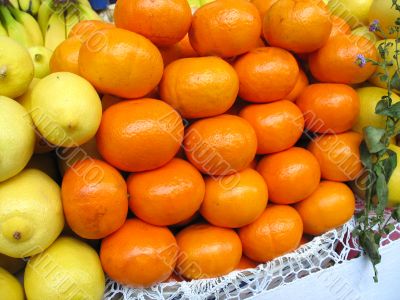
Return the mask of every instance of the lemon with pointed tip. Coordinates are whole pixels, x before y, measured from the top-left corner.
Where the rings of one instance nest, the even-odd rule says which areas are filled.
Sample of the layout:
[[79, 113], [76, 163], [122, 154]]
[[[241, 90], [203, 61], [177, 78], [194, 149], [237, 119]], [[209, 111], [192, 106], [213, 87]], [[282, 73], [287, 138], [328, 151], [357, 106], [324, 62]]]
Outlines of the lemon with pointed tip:
[[28, 112], [16, 101], [6, 97], [0, 96], [0, 182], [4, 181], [18, 174], [26, 165], [30, 159], [33, 153], [35, 141], [35, 135], [34, 126]]
[[24, 279], [25, 292], [29, 300], [40, 300], [49, 299], [66, 300], [75, 299], [98, 300], [102, 299], [105, 287], [105, 280], [99, 257], [95, 250], [85, 243], [76, 239], [69, 237], [60, 237], [46, 250], [42, 253], [31, 258], [26, 267]]
[[35, 46], [28, 48], [28, 50], [34, 64], [34, 77], [37, 78], [42, 78], [50, 74], [50, 64], [49, 64], [53, 51], [43, 46]]
[[101, 121], [102, 111], [101, 101], [94, 87], [85, 79], [75, 74], [66, 72], [57, 72], [44, 77], [33, 89], [31, 97], [31, 115], [35, 125], [43, 137], [49, 142], [54, 145], [64, 147], [76, 147], [85, 143], [95, 136]]
[[23, 94], [27, 89], [34, 76], [34, 69], [33, 62], [27, 50], [17, 42], [6, 36], [0, 36], [0, 95], [12, 98], [15, 98]]
[[64, 221], [61, 198], [60, 188], [51, 178], [41, 171], [34, 169], [26, 169], [14, 177], [0, 184], [0, 253], [16, 258], [22, 258], [34, 255], [43, 251], [55, 241], [63, 229]]
[[18, 280], [12, 275], [4, 269], [0, 267], [0, 291], [1, 299], [4, 300], [23, 300], [24, 298], [23, 288], [22, 287]]

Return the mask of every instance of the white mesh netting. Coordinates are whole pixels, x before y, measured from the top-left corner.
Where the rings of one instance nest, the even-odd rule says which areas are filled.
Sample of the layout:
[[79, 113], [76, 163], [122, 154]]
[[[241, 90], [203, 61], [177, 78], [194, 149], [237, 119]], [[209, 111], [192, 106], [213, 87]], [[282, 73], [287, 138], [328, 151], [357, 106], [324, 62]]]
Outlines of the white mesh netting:
[[[196, 280], [188, 282], [174, 282], [162, 283], [147, 289], [136, 289], [123, 286], [111, 280], [108, 280], [104, 299], [110, 300], [157, 299], [188, 299], [192, 300], [215, 299], [245, 299], [276, 287], [285, 285], [295, 280], [359, 256], [361, 252], [356, 240], [350, 236], [355, 224], [353, 219], [340, 228], [333, 230], [321, 236], [316, 237], [293, 252], [261, 265], [254, 269], [233, 272], [223, 277], [212, 279]], [[381, 241], [383, 246], [400, 237], [400, 225], [398, 224], [395, 230]]]

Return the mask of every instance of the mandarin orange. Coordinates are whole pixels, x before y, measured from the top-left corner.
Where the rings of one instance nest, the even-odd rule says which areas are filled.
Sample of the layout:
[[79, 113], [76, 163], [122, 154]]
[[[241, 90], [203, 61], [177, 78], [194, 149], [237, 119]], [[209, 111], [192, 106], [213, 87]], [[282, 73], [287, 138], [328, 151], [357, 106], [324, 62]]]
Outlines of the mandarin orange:
[[312, 152], [319, 162], [321, 169], [322, 178], [329, 180], [343, 182], [355, 180], [363, 173], [363, 167], [361, 161], [359, 148], [363, 138], [361, 134], [354, 132], [347, 132], [341, 134], [320, 136], [315, 139], [309, 144], [308, 149]]
[[304, 119], [301, 111], [293, 102], [286, 100], [282, 100], [266, 104], [258, 104], [250, 105], [241, 110], [239, 115], [250, 123], [253, 127], [256, 133], [258, 142], [257, 154], [266, 154], [283, 151], [294, 146], [301, 136], [304, 129]]
[[319, 184], [319, 186], [314, 193], [295, 206], [303, 221], [305, 233], [313, 235], [319, 235], [342, 225], [351, 219], [355, 210], [355, 199], [354, 195], [349, 187], [342, 183], [328, 181], [324, 181]]
[[244, 0], [217, 0], [200, 7], [193, 16], [192, 25], [189, 34], [190, 41], [196, 52], [203, 56], [214, 55], [222, 57], [233, 57], [245, 53], [258, 45], [259, 39], [261, 32], [261, 19], [257, 9], [251, 2]]
[[83, 44], [79, 53], [79, 68], [80, 74], [94, 85], [97, 90], [103, 93], [110, 94], [124, 98], [139, 98], [144, 96], [154, 89], [158, 84], [161, 79], [163, 71], [163, 64], [162, 57], [159, 51], [149, 40], [138, 34], [122, 29], [116, 28], [114, 29], [105, 29], [98, 31], [99, 35], [97, 40], [90, 39]]
[[331, 33], [332, 28], [332, 24], [330, 20], [330, 12], [322, 1], [314, 0], [281, 0], [270, 7], [264, 17], [263, 24], [263, 34], [266, 40], [271, 46], [283, 48], [298, 53], [307, 53], [312, 52], [322, 47], [327, 41]]
[[317, 51], [311, 54], [309, 58], [309, 64], [312, 75], [320, 82], [334, 83], [353, 84], [362, 83], [372, 76], [377, 67], [370, 63], [359, 65], [361, 63], [356, 60], [361, 56], [366, 59], [370, 59], [376, 61], [378, 60], [378, 54], [373, 42], [363, 37], [354, 35], [338, 35], [329, 39], [325, 45]]
[[260, 15], [262, 21], [266, 13], [272, 5], [279, 1], [277, 0], [251, 0], [251, 1], [257, 8], [260, 14]]
[[76, 162], [72, 167], [68, 169], [63, 178], [61, 191], [63, 207], [66, 220], [71, 229], [81, 237], [88, 239], [100, 239], [105, 237], [114, 232], [124, 224], [128, 211], [128, 200], [127, 187], [124, 179], [118, 171], [106, 163], [99, 160], [91, 159], [87, 159]]
[[205, 192], [204, 200], [201, 206], [200, 213], [207, 221], [216, 226], [232, 228], [237, 228], [242, 227], [256, 220], [264, 210], [267, 204], [268, 198], [268, 191], [267, 186], [262, 176], [255, 170], [249, 168], [235, 174], [223, 177], [210, 177], [206, 179]]
[[168, 163], [162, 167], [155, 170], [132, 174], [128, 179], [127, 184], [130, 197], [129, 202], [129, 207], [134, 214], [141, 219], [151, 224], [161, 226], [173, 225], [184, 221], [193, 216], [200, 207], [204, 197], [205, 191], [205, 184], [200, 172], [189, 163], [181, 159], [174, 158]]
[[321, 175], [320, 167], [318, 161], [312, 153], [302, 148], [294, 147], [287, 150], [277, 153], [265, 156], [258, 164], [257, 170], [264, 178], [268, 187], [270, 201], [279, 204], [292, 204], [301, 201], [310, 195], [317, 187], [320, 181]]
[[332, 29], [330, 36], [330, 38], [331, 38], [338, 35], [344, 35], [351, 34], [351, 28], [349, 24], [342, 18], [334, 15], [331, 15]]
[[287, 95], [292, 91], [296, 84], [299, 74], [299, 68], [295, 58], [291, 53], [285, 50], [273, 47], [262, 47], [254, 49], [241, 57], [234, 63], [234, 67], [239, 77], [240, 86], [239, 91], [239, 96], [247, 101], [259, 103], [265, 103], [283, 99]]
[[82, 43], [78, 37], [72, 37], [67, 39], [60, 43], [54, 51], [51, 58], [49, 63], [50, 69], [52, 73], [57, 72], [67, 72], [74, 73], [79, 75], [79, 65], [78, 63], [79, 53]]
[[283, 98], [291, 101], [295, 101], [303, 91], [309, 84], [309, 81], [307, 76], [304, 71], [300, 69], [299, 75], [295, 85], [291, 92]]
[[243, 255], [241, 259], [235, 269], [236, 270], [243, 270], [256, 268], [258, 265], [258, 263], [250, 259]]
[[198, 55], [191, 45], [189, 40], [188, 33], [182, 40], [175, 44], [171, 46], [161, 47], [159, 47], [159, 50], [162, 56], [164, 64], [164, 67], [168, 66], [169, 64], [178, 59], [185, 58], [194, 57], [198, 57]]
[[99, 152], [104, 158], [108, 162], [119, 169], [130, 172], [139, 172], [159, 168], [171, 160], [176, 154], [180, 148], [181, 143], [183, 139], [184, 129], [182, 120], [178, 113], [171, 107], [163, 101], [146, 98], [137, 100], [125, 101], [112, 105], [104, 112], [97, 135], [97, 144]]
[[261, 216], [254, 222], [246, 226], [239, 229], [239, 234], [243, 247], [243, 253], [248, 257], [257, 262], [266, 262], [294, 250], [298, 247], [303, 234], [303, 225], [302, 220], [298, 212], [290, 206], [286, 205], [272, 205], [267, 207]]
[[128, 219], [122, 227], [101, 241], [100, 258], [104, 271], [114, 280], [122, 284], [140, 288], [150, 287], [154, 284], [164, 281], [172, 274], [175, 267], [178, 254], [178, 247], [175, 238], [168, 228], [150, 225], [137, 219]]
[[179, 249], [180, 250], [176, 266], [178, 273], [188, 279], [192, 279], [211, 278], [225, 275], [233, 271], [240, 261], [242, 254], [242, 247], [241, 242], [237, 234], [234, 230], [212, 226], [207, 224], [198, 224], [187, 227], [179, 232], [176, 238]]
[[235, 102], [239, 88], [239, 79], [233, 67], [221, 58], [215, 57], [199, 57], [197, 58], [190, 58], [180, 59], [170, 64], [165, 70], [160, 85], [160, 94], [162, 99], [173, 107], [185, 118], [201, 118], [215, 116], [225, 113]]
[[341, 133], [351, 129], [357, 120], [360, 109], [360, 100], [355, 90], [351, 87], [347, 85], [341, 84], [317, 83], [319, 84], [313, 84], [306, 87], [295, 102], [303, 113], [305, 121], [305, 127], [312, 132], [325, 133]]
[[71, 30], [68, 35], [68, 38], [75, 37], [76, 37], [83, 43], [89, 40], [89, 39], [93, 39], [93, 41], [98, 38], [99, 33], [96, 33], [99, 31], [103, 29], [110, 29], [115, 28], [114, 24], [98, 20], [83, 20], [76, 24]]
[[118, 0], [115, 7], [114, 15], [115, 23], [117, 27], [129, 30], [145, 36], [158, 46], [170, 46], [180, 41], [187, 33], [191, 24], [192, 15], [190, 7], [187, 0]]
[[255, 131], [247, 121], [237, 116], [229, 115], [221, 115], [219, 116], [203, 119], [196, 122], [189, 127], [185, 135], [184, 144], [185, 153], [189, 161], [204, 174], [215, 175], [228, 175], [233, 174], [246, 168], [254, 158], [257, 150], [257, 139]]

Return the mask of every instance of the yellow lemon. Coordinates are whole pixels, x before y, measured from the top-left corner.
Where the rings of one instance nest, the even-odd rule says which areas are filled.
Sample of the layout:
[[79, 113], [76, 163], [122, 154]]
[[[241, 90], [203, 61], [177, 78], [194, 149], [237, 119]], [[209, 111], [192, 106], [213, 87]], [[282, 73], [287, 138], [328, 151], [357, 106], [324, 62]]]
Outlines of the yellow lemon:
[[[353, 130], [357, 132], [362, 133], [364, 128], [368, 126], [372, 126], [381, 128], [385, 128], [385, 116], [380, 116], [375, 113], [375, 107], [382, 97], [387, 95], [387, 90], [382, 88], [374, 87], [365, 87], [356, 90], [358, 95], [360, 99], [360, 113], [358, 119], [356, 123], [353, 127]], [[400, 97], [393, 93], [392, 98], [393, 102], [395, 103], [400, 101]]]
[[64, 72], [58, 72], [45, 77], [33, 88], [31, 99], [31, 115], [36, 127], [44, 138], [53, 145], [65, 147], [76, 147], [88, 141], [94, 137], [100, 124], [102, 113], [102, 107], [100, 99], [96, 91], [88, 81], [81, 77], [72, 73]]
[[50, 68], [49, 64], [53, 51], [43, 46], [36, 46], [28, 48], [28, 50], [31, 56], [31, 58], [34, 64], [34, 77], [37, 78], [42, 78], [50, 74]]
[[369, 40], [374, 43], [375, 43], [380, 39], [372, 32], [371, 32], [367, 26], [362, 26], [357, 28], [353, 30], [352, 29], [352, 34], [357, 36], [361, 36]]
[[63, 229], [64, 221], [61, 198], [60, 187], [49, 177], [41, 171], [34, 169], [26, 169], [16, 176], [0, 184], [0, 253], [4, 254], [11, 257], [20, 258], [32, 256], [43, 251], [55, 241]]
[[33, 153], [35, 141], [35, 135], [34, 126], [28, 112], [18, 102], [6, 97], [0, 96], [0, 182], [4, 181], [18, 174], [26, 165], [30, 159]]
[[1, 299], [4, 300], [22, 300], [24, 299], [24, 295], [22, 287], [18, 280], [8, 272], [4, 269], [0, 267], [0, 283]]
[[[371, 23], [377, 19], [381, 28], [385, 32], [386, 37], [391, 38], [396, 38], [396, 33], [389, 34], [389, 29], [395, 25], [395, 21], [400, 17], [400, 13], [393, 6], [392, 0], [373, 0], [369, 13], [369, 22]], [[378, 32], [376, 33], [382, 37], [385, 37], [380, 33]]]
[[[21, 96], [15, 99], [17, 101], [29, 112], [31, 112], [31, 98], [33, 89], [40, 80], [39, 78], [33, 78], [33, 79], [29, 87], [25, 93]], [[34, 153], [47, 153], [53, 150], [55, 147], [53, 146], [42, 137], [36, 128], [35, 127], [36, 140], [35, 144]]]
[[14, 98], [24, 94], [34, 76], [34, 68], [32, 60], [28, 51], [17, 42], [10, 38], [5, 36], [0, 36], [0, 94], [7, 97]]
[[333, 14], [338, 16], [345, 20], [349, 25], [353, 28], [368, 24], [368, 16], [371, 5], [373, 0], [330, 0], [328, 3], [328, 7]]
[[29, 300], [66, 300], [75, 299], [98, 300], [102, 299], [105, 287], [105, 279], [100, 260], [97, 253], [90, 246], [79, 240], [69, 237], [60, 237], [44, 252], [31, 258], [26, 267], [24, 279], [25, 292]]

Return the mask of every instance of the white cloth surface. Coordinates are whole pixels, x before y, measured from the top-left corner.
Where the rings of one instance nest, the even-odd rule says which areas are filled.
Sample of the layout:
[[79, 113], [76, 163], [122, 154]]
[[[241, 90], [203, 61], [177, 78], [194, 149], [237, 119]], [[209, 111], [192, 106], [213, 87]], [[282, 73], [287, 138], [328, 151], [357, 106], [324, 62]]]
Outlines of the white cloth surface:
[[378, 266], [378, 272], [379, 282], [374, 284], [372, 266], [366, 257], [362, 257], [354, 259], [313, 274], [284, 286], [268, 291], [251, 298], [251, 300], [260, 300], [264, 299], [281, 300], [301, 299], [314, 300], [396, 300], [400, 300], [399, 282], [400, 268], [400, 240], [396, 240], [381, 249], [382, 261]]

